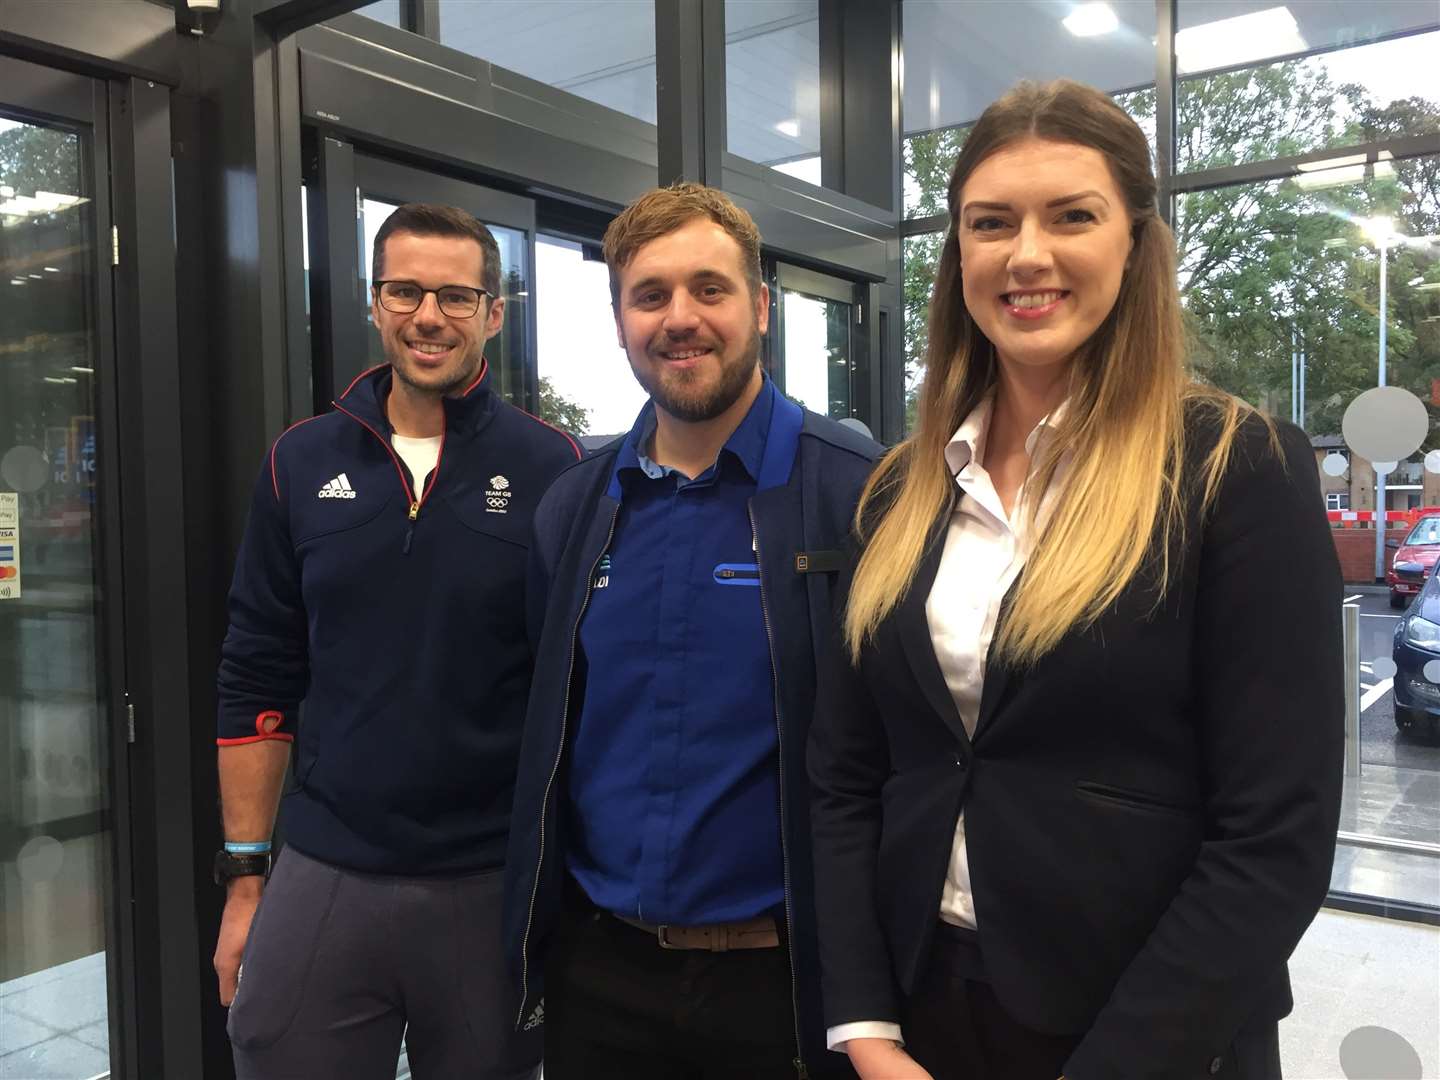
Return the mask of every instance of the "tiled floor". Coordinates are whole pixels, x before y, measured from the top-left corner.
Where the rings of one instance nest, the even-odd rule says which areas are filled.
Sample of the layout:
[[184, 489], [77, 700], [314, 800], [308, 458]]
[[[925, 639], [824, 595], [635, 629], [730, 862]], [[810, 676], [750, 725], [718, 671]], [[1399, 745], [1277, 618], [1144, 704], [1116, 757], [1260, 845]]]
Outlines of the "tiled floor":
[[[1286, 1080], [1346, 1080], [1340, 1062], [1340, 1048], [1345, 1037], [1358, 1028], [1378, 1025], [1403, 1037], [1418, 1054], [1423, 1072], [1414, 1075], [1430, 1078], [1440, 1077], [1440, 928], [1323, 909], [1291, 958], [1291, 976], [1295, 999], [1295, 1012], [1281, 1024], [1282, 1056]], [[1403, 1074], [1351, 1072], [1353, 1080]]]
[[[1381, 1026], [1404, 1038], [1418, 1055], [1425, 1077], [1440, 1077], [1440, 928], [1327, 910], [1321, 912], [1293, 956], [1291, 970], [1296, 1002], [1294, 1014], [1281, 1024], [1282, 1052], [1287, 1080], [1347, 1080], [1340, 1064], [1340, 1047], [1346, 1036], [1360, 1027]], [[93, 1080], [108, 1074], [108, 1036], [105, 1019], [105, 975], [103, 954], [98, 954], [0, 985], [0, 1080]], [[408, 1063], [402, 1054], [399, 1076], [409, 1076]], [[1353, 1080], [1370, 1074], [1352, 1073]]]
[[104, 953], [99, 953], [0, 984], [0, 1080], [85, 1080], [108, 1075], [109, 1059]]

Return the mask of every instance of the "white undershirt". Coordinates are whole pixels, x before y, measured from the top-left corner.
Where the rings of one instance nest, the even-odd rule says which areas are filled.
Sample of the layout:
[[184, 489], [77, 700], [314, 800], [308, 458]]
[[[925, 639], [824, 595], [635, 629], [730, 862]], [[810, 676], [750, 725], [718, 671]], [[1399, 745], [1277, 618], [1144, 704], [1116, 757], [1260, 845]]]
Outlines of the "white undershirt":
[[[1022, 484], [1008, 516], [990, 477], [982, 463], [994, 395], [983, 400], [965, 419], [945, 449], [945, 457], [960, 493], [950, 520], [939, 567], [926, 602], [927, 620], [936, 657], [968, 736], [975, 733], [984, 681], [984, 668], [1004, 597], [1020, 572], [1037, 533], [1053, 510], [1056, 481], [1042, 499], [1035, 529], [1028, 529]], [[954, 925], [974, 929], [976, 924], [962, 811], [956, 825], [951, 857], [942, 889], [939, 917]], [[883, 1038], [903, 1043], [899, 1024], [877, 1021], [856, 1021], [827, 1029], [827, 1046], [840, 1051], [851, 1038]], [[1026, 452], [1033, 464], [1041, 444], [1062, 412], [1063, 406], [1037, 424], [1026, 439]], [[1055, 481], [1059, 480], [1066, 463], [1063, 459]]]
[[429, 437], [409, 437], [392, 433], [391, 441], [396, 454], [404, 461], [411, 475], [413, 498], [417, 500], [422, 497], [426, 478], [438, 462], [442, 439], [440, 435]]

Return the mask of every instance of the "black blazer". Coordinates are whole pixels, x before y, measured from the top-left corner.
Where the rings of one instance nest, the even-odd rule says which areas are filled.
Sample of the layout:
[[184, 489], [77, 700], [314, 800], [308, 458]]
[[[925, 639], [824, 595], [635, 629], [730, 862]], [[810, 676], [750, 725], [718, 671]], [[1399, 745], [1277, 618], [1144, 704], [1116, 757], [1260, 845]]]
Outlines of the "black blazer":
[[1309, 442], [1296, 427], [1280, 424], [1283, 462], [1258, 418], [1243, 422], [1221, 490], [1203, 521], [1198, 509], [1197, 464], [1214, 443], [1214, 424], [1191, 416], [1186, 535], [1172, 546], [1172, 584], [1157, 609], [1151, 575], [1143, 573], [1093, 626], [1069, 636], [1028, 671], [988, 664], [975, 738], [967, 738], [932, 647], [924, 606], [941, 557], [948, 512], [939, 519], [912, 587], [853, 668], [837, 646], [822, 680], [809, 748], [817, 903], [827, 1026], [862, 1020], [897, 1020], [927, 961], [958, 816], [963, 805], [979, 937], [994, 991], [1015, 1019], [1037, 1031], [1085, 1034], [1064, 1072], [1075, 1080], [1203, 1075], [1245, 1021], [1278, 1019], [1292, 1008], [1286, 961], [1327, 893], [1338, 823], [1343, 745], [1341, 579]]

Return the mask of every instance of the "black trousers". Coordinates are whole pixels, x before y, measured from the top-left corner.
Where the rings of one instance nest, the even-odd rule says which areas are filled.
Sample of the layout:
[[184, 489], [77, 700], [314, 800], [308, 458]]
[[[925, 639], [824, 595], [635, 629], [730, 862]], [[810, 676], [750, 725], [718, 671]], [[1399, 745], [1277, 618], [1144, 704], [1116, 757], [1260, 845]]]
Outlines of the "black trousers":
[[[930, 965], [909, 1002], [902, 1025], [907, 1051], [938, 1080], [1056, 1080], [1083, 1034], [1060, 1035], [1037, 1032], [1023, 1026], [1005, 1011], [988, 983], [976, 933], [942, 924], [937, 936]], [[1247, 1026], [1223, 1053], [1203, 1061], [1175, 1063], [1174, 1080], [1281, 1080], [1277, 1023], [1271, 1021]]]
[[784, 939], [779, 947], [718, 953], [661, 949], [656, 937], [571, 900], [546, 965], [544, 1075], [547, 1080], [794, 1080], [796, 1051], [790, 971]]

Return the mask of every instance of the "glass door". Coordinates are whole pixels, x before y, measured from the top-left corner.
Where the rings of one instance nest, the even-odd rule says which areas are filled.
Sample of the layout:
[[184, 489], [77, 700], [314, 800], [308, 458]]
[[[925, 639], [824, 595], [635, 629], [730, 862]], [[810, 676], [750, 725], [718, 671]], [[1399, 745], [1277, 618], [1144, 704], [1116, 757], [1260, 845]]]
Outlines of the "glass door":
[[113, 407], [112, 329], [99, 314], [109, 309], [108, 244], [108, 203], [103, 183], [105, 92], [103, 84], [0, 57], [0, 590], [0, 1077], [91, 1077], [111, 1075], [112, 1045], [120, 1039], [115, 943], [119, 914], [115, 845], [116, 689], [124, 660], [118, 653], [118, 600], [114, 544], [102, 543], [102, 520], [116, 520], [114, 435], [105, 404]]
[[780, 263], [776, 268], [776, 290], [778, 294], [772, 375], [787, 395], [813, 411], [837, 420], [855, 419], [868, 426], [867, 365], [862, 361], [866, 351], [860, 321], [864, 289], [853, 282]]
[[[326, 268], [315, 266], [311, 284], [326, 289], [328, 294], [313, 305], [316, 312], [328, 313], [331, 323], [328, 346], [319, 343], [316, 368], [330, 377], [317, 379], [317, 392], [326, 385], [337, 395], [363, 370], [385, 361], [382, 346], [370, 320], [369, 304], [374, 238], [388, 214], [405, 202], [439, 203], [466, 209], [487, 225], [496, 238], [501, 258], [501, 290], [506, 300], [504, 329], [485, 348], [495, 389], [509, 401], [529, 411], [538, 412], [538, 382], [535, 370], [535, 319], [531, 296], [535, 255], [535, 212], [533, 200], [355, 152], [351, 147], [326, 138], [321, 145], [319, 186], [326, 204], [324, 216], [311, 209], [310, 259], [327, 258]], [[329, 397], [317, 395], [317, 410], [327, 408]], [[343, 226], [353, 206], [353, 229]]]

